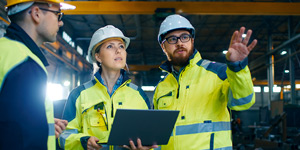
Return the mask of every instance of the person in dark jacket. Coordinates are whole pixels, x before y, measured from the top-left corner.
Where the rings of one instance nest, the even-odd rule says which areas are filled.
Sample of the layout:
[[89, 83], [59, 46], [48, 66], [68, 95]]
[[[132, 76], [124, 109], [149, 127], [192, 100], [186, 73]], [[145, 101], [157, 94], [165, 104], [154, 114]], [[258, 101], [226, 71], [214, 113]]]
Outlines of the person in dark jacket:
[[0, 145], [0, 149], [10, 150], [14, 149], [23, 150], [55, 150], [55, 134], [58, 136], [66, 126], [68, 122], [57, 119], [54, 122], [53, 110], [53, 106], [50, 101], [46, 101], [46, 96], [47, 72], [45, 68], [48, 64], [46, 59], [39, 47], [44, 42], [54, 42], [59, 29], [63, 24], [61, 19], [63, 14], [60, 9], [60, 5], [63, 0], [41, 0], [37, 1], [29, 0], [7, 0], [8, 15], [11, 22], [4, 37], [0, 39], [0, 126], [1, 132]]

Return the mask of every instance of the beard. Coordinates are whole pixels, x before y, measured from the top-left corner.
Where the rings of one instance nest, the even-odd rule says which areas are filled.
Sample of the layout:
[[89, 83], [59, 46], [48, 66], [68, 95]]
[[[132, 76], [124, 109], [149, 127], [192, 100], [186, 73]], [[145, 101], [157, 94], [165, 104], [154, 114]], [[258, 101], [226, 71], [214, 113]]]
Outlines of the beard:
[[180, 48], [178, 49], [183, 50], [187, 52], [186, 55], [181, 55], [176, 54], [178, 50], [177, 48], [172, 54], [168, 54], [169, 59], [171, 64], [174, 66], [178, 66], [182, 67], [187, 65], [189, 62], [189, 58], [192, 54], [193, 56], [193, 49], [194, 49], [192, 46], [190, 50], [188, 50], [185, 48]]

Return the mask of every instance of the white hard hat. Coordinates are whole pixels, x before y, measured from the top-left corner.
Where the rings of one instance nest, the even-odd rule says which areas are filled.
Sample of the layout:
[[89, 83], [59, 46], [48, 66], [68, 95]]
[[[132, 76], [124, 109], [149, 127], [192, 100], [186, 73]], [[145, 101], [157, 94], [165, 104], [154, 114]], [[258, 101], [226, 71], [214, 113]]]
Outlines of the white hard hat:
[[95, 45], [96, 45], [100, 42], [106, 39], [111, 38], [122, 38], [124, 40], [126, 49], [127, 49], [128, 45], [129, 47], [130, 40], [129, 38], [124, 36], [122, 32], [117, 28], [116, 28], [112, 25], [107, 25], [107, 26], [100, 28], [94, 33], [90, 42], [90, 44], [88, 50], [88, 58], [90, 63], [93, 63], [95, 61], [92, 55], [92, 50], [94, 50]]
[[161, 43], [163, 39], [162, 39], [164, 35], [171, 31], [179, 29], [184, 29], [190, 31], [190, 34], [191, 32], [193, 39], [195, 36], [195, 30], [194, 28], [188, 20], [184, 17], [180, 15], [175, 14], [167, 17], [161, 24], [158, 36], [158, 40], [159, 44]]

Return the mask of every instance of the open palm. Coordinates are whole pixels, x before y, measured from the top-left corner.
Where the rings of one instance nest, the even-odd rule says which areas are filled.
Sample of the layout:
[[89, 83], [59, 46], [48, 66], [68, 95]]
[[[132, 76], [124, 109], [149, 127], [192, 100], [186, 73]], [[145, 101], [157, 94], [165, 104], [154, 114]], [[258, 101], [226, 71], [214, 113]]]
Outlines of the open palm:
[[245, 27], [241, 27], [240, 30], [241, 31], [235, 31], [232, 36], [229, 48], [227, 53], [226, 54], [226, 59], [231, 62], [241, 61], [247, 57], [252, 49], [256, 46], [257, 42], [257, 40], [256, 39], [252, 41], [252, 42], [249, 46], [248, 43], [252, 33], [252, 30], [248, 30], [245, 38], [243, 40], [242, 35], [245, 31]]

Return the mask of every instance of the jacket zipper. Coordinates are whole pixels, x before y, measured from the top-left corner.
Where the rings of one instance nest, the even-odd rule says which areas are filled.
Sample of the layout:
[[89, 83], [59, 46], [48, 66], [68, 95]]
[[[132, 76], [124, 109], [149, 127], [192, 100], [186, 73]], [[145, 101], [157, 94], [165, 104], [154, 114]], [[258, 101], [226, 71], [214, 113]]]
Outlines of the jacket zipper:
[[[113, 119], [114, 115], [114, 110], [113, 99], [111, 103], [113, 104], [112, 105], [111, 108], [112, 106], [111, 112], [111, 116]], [[118, 87], [112, 96], [113, 97], [117, 90], [123, 86], [127, 84], [128, 80], [126, 81]]]
[[113, 103], [112, 101], [112, 107], [111, 116], [113, 119], [114, 115], [114, 108]]
[[178, 84], [177, 94], [176, 98], [178, 99], [179, 97], [180, 85]]

